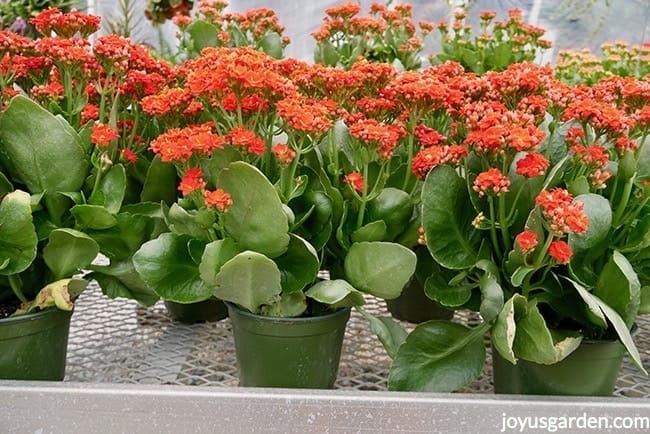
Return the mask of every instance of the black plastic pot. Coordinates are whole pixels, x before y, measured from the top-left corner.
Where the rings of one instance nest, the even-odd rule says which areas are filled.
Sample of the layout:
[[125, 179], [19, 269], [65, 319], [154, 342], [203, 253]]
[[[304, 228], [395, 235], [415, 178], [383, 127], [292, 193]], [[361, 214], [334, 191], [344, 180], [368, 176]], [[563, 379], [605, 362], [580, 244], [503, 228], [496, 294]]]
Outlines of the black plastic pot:
[[53, 307], [42, 311], [4, 319], [0, 319], [0, 379], [29, 380], [60, 380], [64, 379], [68, 338], [72, 312], [63, 311]]
[[230, 303], [226, 303], [232, 324], [239, 374], [239, 386], [262, 387], [306, 388], [333, 388], [337, 376], [341, 350], [346, 324], [350, 316], [350, 308], [342, 309], [326, 315], [304, 318], [286, 318], [261, 316], [245, 311]]
[[448, 309], [426, 296], [423, 286], [415, 277], [403, 290], [400, 296], [391, 300], [386, 300], [388, 310], [394, 318], [412, 323], [420, 323], [431, 320], [448, 320], [452, 318], [454, 314], [454, 310]]
[[609, 396], [613, 393], [618, 373], [625, 351], [624, 345], [617, 341], [583, 341], [579, 347], [565, 359], [555, 364], [547, 365], [521, 360], [515, 365], [504, 359], [493, 349], [494, 388], [496, 393], [511, 394], [553, 395], [594, 396]]
[[191, 324], [201, 322], [213, 322], [221, 320], [228, 316], [228, 311], [223, 301], [215, 298], [211, 298], [200, 302], [187, 304], [183, 304], [166, 300], [164, 302], [169, 315], [174, 320], [183, 323]]

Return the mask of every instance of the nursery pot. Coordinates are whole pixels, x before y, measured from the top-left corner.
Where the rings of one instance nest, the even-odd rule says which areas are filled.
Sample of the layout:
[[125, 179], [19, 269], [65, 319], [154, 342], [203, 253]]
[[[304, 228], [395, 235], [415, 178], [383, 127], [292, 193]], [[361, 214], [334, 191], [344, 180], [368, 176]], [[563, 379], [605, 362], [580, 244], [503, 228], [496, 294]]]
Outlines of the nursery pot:
[[66, 354], [70, 323], [72, 312], [52, 307], [38, 312], [7, 318], [0, 320], [0, 379], [29, 380], [63, 380], [65, 372]]
[[423, 286], [415, 277], [403, 290], [400, 296], [391, 300], [386, 300], [388, 310], [394, 318], [412, 323], [421, 323], [430, 320], [448, 320], [452, 318], [454, 314], [454, 310], [448, 309], [426, 296]]
[[191, 324], [201, 322], [215, 322], [223, 319], [228, 316], [228, 311], [223, 301], [215, 298], [210, 298], [200, 302], [185, 304], [175, 302], [167, 300], [163, 301], [170, 317], [174, 320], [182, 323]]
[[329, 314], [314, 317], [296, 318], [268, 317], [250, 313], [231, 303], [226, 303], [232, 324], [239, 374], [239, 386], [255, 387], [314, 388], [333, 388], [337, 375], [341, 350], [346, 324], [350, 316], [350, 308], [341, 309]]
[[618, 341], [583, 341], [578, 348], [565, 359], [555, 364], [544, 365], [519, 359], [515, 366], [503, 358], [492, 348], [494, 388], [496, 393], [511, 394], [593, 396], [609, 396], [613, 393], [618, 373], [625, 351], [624, 346]]

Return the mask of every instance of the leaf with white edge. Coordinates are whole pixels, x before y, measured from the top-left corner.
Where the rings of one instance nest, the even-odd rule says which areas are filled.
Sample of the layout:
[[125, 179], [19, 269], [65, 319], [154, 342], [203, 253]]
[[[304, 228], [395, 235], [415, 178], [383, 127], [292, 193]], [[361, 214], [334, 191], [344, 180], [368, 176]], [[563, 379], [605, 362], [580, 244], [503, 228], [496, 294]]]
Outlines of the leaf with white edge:
[[548, 365], [556, 363], [562, 360], [578, 347], [583, 337], [566, 336], [559, 340], [555, 340], [537, 306], [537, 301], [529, 300], [526, 314], [517, 320], [515, 338], [513, 344], [514, 353], [520, 358], [526, 360], [542, 364]]
[[400, 346], [391, 368], [388, 379], [388, 389], [395, 391], [450, 392], [462, 388], [474, 380], [482, 372], [486, 354], [483, 338], [484, 333], [489, 329], [489, 325], [485, 323], [476, 328], [471, 329], [459, 324], [442, 321], [430, 321], [419, 325], [408, 335], [405, 342]]
[[521, 287], [525, 279], [530, 273], [535, 271], [537, 269], [529, 266], [525, 266], [521, 265], [513, 273], [511, 277], [511, 282], [514, 287]]
[[362, 291], [384, 299], [392, 299], [399, 296], [415, 271], [417, 258], [413, 251], [396, 243], [382, 242], [363, 242], [352, 244], [344, 261], [345, 274], [351, 285]]
[[586, 303], [590, 305], [596, 306], [602, 311], [601, 315], [607, 318], [618, 334], [620, 340], [627, 350], [629, 355], [633, 362], [645, 376], [649, 375], [643, 366], [638, 350], [633, 341], [628, 327], [618, 313], [609, 306], [602, 300], [589, 292], [580, 285], [572, 281], [577, 292]]
[[305, 292], [306, 296], [324, 304], [339, 307], [343, 307], [360, 306], [366, 303], [362, 294], [353, 287], [345, 280], [336, 279], [334, 280], [323, 280], [315, 284]]
[[97, 256], [100, 250], [97, 242], [85, 233], [71, 229], [55, 229], [50, 233], [48, 243], [43, 250], [43, 258], [46, 264], [54, 275], [56, 279], [60, 279], [71, 276], [90, 264]]
[[625, 256], [615, 250], [611, 257], [602, 269], [595, 287], [593, 293], [617, 312], [625, 322], [629, 330], [634, 323], [637, 317], [640, 303], [640, 295], [641, 284], [635, 271], [630, 263]]
[[505, 303], [503, 308], [499, 314], [491, 332], [491, 341], [493, 346], [504, 359], [516, 365], [517, 358], [513, 350], [514, 341], [516, 330], [515, 316], [518, 311], [521, 314], [525, 315], [527, 308], [526, 298], [519, 294], [515, 294]]
[[582, 297], [582, 293], [589, 293], [589, 291], [579, 283], [570, 279], [564, 278], [571, 283], [581, 296], [585, 303], [587, 308], [587, 313], [589, 318], [591, 322], [603, 329], [607, 329], [607, 322], [605, 317], [602, 311], [599, 306], [592, 297]]
[[504, 301], [503, 291], [500, 284], [492, 274], [487, 272], [479, 279], [479, 287], [481, 291], [481, 296], [480, 313], [483, 319], [487, 322], [492, 322], [497, 316], [503, 307]]
[[370, 326], [370, 330], [376, 335], [384, 347], [388, 355], [393, 359], [395, 358], [400, 347], [405, 341], [408, 333], [401, 325], [391, 318], [387, 317], [376, 317], [362, 309], [356, 308], [368, 321]]
[[223, 265], [216, 277], [215, 282], [211, 287], [216, 297], [239, 305], [254, 313], [258, 313], [263, 305], [272, 304], [280, 295], [282, 291], [281, 284], [281, 273], [274, 261], [259, 253], [245, 250]]

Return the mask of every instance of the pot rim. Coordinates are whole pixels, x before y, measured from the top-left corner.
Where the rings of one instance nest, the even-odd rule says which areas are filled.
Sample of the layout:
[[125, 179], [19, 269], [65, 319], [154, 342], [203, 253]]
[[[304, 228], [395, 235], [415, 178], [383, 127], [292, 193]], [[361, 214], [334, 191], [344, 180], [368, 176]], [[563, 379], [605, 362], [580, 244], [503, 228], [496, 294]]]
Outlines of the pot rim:
[[340, 308], [332, 312], [322, 315], [306, 317], [283, 317], [259, 315], [248, 311], [240, 307], [235, 303], [229, 302], [224, 300], [224, 302], [229, 309], [233, 309], [240, 315], [255, 319], [261, 319], [281, 323], [279, 322], [294, 323], [301, 323], [321, 321], [340, 316], [348, 315], [351, 310], [351, 307], [346, 307]]
[[27, 320], [29, 321], [37, 319], [42, 316], [46, 316], [51, 314], [55, 314], [56, 312], [72, 314], [75, 310], [68, 311], [62, 310], [55, 306], [49, 306], [51, 307], [34, 312], [23, 314], [16, 316], [10, 316], [5, 318], [1, 318], [0, 321], [1, 324], [5, 324], [16, 323]]

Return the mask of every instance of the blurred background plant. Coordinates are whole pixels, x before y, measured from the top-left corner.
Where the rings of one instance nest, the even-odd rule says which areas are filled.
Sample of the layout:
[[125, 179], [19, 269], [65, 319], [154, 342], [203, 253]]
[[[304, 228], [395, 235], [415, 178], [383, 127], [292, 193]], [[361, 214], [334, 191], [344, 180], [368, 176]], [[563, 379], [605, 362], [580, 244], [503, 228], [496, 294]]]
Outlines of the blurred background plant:
[[64, 10], [69, 10], [71, 6], [75, 5], [77, 2], [73, 0], [0, 0], [0, 29], [8, 29], [25, 36], [34, 37], [38, 34], [34, 28], [28, 21], [37, 15], [41, 11], [51, 7], [55, 7]]

